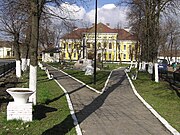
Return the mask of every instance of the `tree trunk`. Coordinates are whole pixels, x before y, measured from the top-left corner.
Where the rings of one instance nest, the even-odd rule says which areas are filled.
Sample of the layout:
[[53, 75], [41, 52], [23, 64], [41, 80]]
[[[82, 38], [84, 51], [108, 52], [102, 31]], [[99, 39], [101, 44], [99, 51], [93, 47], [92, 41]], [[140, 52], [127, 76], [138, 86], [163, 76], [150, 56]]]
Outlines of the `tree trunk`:
[[30, 76], [29, 81], [29, 88], [35, 92], [33, 94], [29, 99], [31, 103], [32, 101], [35, 106], [36, 104], [36, 96], [37, 80], [37, 70], [38, 54], [38, 46], [39, 30], [39, 24], [40, 12], [38, 8], [39, 3], [38, 2], [40, 1], [36, 0], [31, 0], [31, 18], [32, 16], [31, 29], [32, 31], [31, 32], [30, 51], [30, 73], [29, 78]]
[[31, 22], [32, 18], [30, 16], [28, 19], [28, 24], [26, 32], [26, 35], [25, 42], [22, 47], [22, 59], [21, 57], [22, 63], [22, 71], [26, 71], [27, 67], [28, 65], [29, 67], [28, 63], [29, 55], [29, 48], [31, 37]]
[[16, 77], [19, 78], [21, 77], [21, 67], [20, 54], [19, 40], [19, 33], [15, 33], [14, 36], [14, 48], [15, 52], [16, 66]]

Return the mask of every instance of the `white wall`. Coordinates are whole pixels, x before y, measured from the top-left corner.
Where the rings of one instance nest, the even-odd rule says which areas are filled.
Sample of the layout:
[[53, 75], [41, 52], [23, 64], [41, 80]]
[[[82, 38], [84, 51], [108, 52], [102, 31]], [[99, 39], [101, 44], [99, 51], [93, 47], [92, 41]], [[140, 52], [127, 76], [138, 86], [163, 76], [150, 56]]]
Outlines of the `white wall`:
[[[1, 47], [0, 50], [0, 58], [8, 58], [12, 57], [11, 48]], [[9, 50], [10, 54], [9, 57], [7, 54], [9, 53], [7, 53]]]
[[[174, 58], [176, 57], [172, 57], [172, 61], [171, 59], [170, 64], [172, 64], [174, 62], [179, 62], [180, 64], [180, 57]], [[158, 56], [159, 59], [164, 59], [164, 57], [162, 56]], [[169, 59], [170, 61], [170, 57], [167, 58], [166, 56], [165, 59], [168, 60]]]
[[53, 53], [53, 55], [51, 58], [50, 53], [43, 53], [42, 56], [42, 61], [47, 62], [59, 62], [59, 53]]

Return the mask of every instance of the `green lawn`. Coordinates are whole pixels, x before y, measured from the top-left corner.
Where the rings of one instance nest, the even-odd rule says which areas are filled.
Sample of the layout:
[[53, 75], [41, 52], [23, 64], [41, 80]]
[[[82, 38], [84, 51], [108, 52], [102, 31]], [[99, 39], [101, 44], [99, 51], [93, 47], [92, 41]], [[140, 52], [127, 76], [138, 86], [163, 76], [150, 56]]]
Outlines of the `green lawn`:
[[116, 69], [120, 67], [128, 67], [129, 65], [130, 64], [125, 64], [111, 63], [104, 63], [104, 65], [103, 69], [106, 70], [111, 70]]
[[[73, 121], [71, 117], [64, 93], [56, 83], [52, 80], [48, 80], [46, 75], [44, 71], [40, 70], [38, 72], [37, 97], [37, 104], [34, 108], [33, 113], [33, 122], [30, 122], [24, 123], [21, 121], [12, 120], [14, 121], [7, 121], [6, 118], [6, 110], [1, 111], [0, 114], [0, 134], [3, 135], [30, 135], [53, 134], [51, 135], [62, 134], [75, 135], [76, 133], [75, 129], [73, 125]], [[23, 84], [22, 82], [21, 85], [26, 86], [27, 86], [27, 76], [24, 76]]]
[[[128, 65], [129, 64], [125, 64], [109, 63], [105, 63], [103, 64], [103, 68], [99, 71], [97, 71], [96, 78], [96, 84], [94, 84], [94, 78], [93, 74], [92, 76], [86, 76], [84, 71], [68, 69], [63, 69], [61, 64], [59, 63], [47, 63], [50, 65], [63, 70], [65, 72], [78, 79], [79, 80], [92, 87], [99, 91], [101, 91], [102, 90], [109, 75], [111, 71], [111, 70], [116, 69], [120, 67], [127, 67]], [[102, 63], [99, 63], [98, 61], [97, 66], [100, 67]], [[72, 67], [73, 67], [72, 63], [71, 66]]]
[[133, 81], [134, 86], [135, 84], [136, 89], [141, 96], [160, 114], [163, 117], [175, 128], [180, 132], [180, 91], [174, 90], [170, 87], [169, 83], [165, 82], [166, 81], [161, 81], [158, 83], [155, 82], [150, 80], [150, 76], [147, 73], [139, 72], [137, 80]]
[[[101, 62], [97, 62], [97, 67], [98, 67], [102, 70], [111, 70], [116, 69], [120, 67], [128, 67], [129, 65], [130, 64], [125, 64], [111, 63], [103, 63], [103, 69], [102, 67], [102, 63]], [[55, 63], [56, 62], [52, 63], [48, 63], [48, 64], [57, 68], [62, 69], [65, 67], [68, 69], [68, 67], [69, 67], [73, 68], [74, 62], [67, 62], [63, 65], [57, 62]]]
[[110, 73], [110, 71], [97, 71], [96, 74], [97, 72], [96, 77], [96, 84], [94, 84], [93, 75], [85, 75], [85, 72], [84, 71], [74, 70], [64, 70], [65, 72], [81, 81], [90, 86], [96, 89], [97, 90], [101, 91], [103, 88], [108, 77]]

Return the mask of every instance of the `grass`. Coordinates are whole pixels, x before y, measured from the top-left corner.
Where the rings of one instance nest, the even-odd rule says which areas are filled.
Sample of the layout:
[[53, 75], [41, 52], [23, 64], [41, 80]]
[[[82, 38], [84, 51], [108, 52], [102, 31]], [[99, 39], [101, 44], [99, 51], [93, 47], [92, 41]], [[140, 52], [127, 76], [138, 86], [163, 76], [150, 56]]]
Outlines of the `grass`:
[[175, 128], [180, 132], [180, 91], [174, 90], [170, 87], [169, 83], [165, 82], [166, 81], [161, 81], [158, 83], [151, 81], [150, 77], [147, 73], [139, 72], [138, 75], [138, 79], [132, 82], [135, 85], [136, 89], [141, 96], [160, 114], [163, 117]]
[[130, 65], [128, 64], [124, 64], [110, 63], [104, 63], [104, 65], [103, 69], [106, 70], [111, 70], [116, 69], [120, 67], [128, 67]]
[[[180, 132], [180, 91], [174, 90], [170, 87], [169, 83], [165, 82], [166, 81], [161, 81], [157, 83], [151, 80], [149, 74], [143, 72], [139, 72], [138, 75], [138, 79], [134, 81], [133, 82], [138, 92], [154, 109], [163, 117], [175, 128]], [[122, 68], [122, 65], [115, 64], [111, 63], [106, 63], [108, 64], [104, 64], [105, 69], [97, 72], [97, 85], [93, 86], [93, 76], [85, 76], [83, 71], [71, 70], [64, 70], [64, 71], [78, 79], [93, 87], [97, 89], [97, 90], [101, 90], [103, 87], [108, 75], [109, 75], [110, 71], [111, 70], [119, 67], [120, 65]]]
[[[99, 71], [96, 72], [96, 84], [94, 84], [94, 76], [88, 75], [90, 76], [85, 75], [85, 72], [84, 71], [69, 69], [63, 69], [61, 64], [59, 63], [47, 63], [59, 69], [61, 69], [65, 72], [78, 79], [79, 80], [92, 87], [99, 91], [101, 91], [102, 90], [109, 75], [111, 70], [116, 69], [120, 67], [126, 67], [127, 65], [128, 64], [124, 64], [110, 63], [104, 63], [104, 68]], [[98, 63], [99, 66], [102, 63]], [[72, 68], [72, 63], [71, 66]]]
[[[38, 73], [37, 94], [37, 105], [33, 107], [33, 121], [31, 122], [24, 123], [21, 121], [14, 120], [10, 121], [6, 121], [6, 110], [1, 111], [0, 114], [0, 134], [3, 135], [29, 135], [54, 134], [52, 135], [60, 134], [75, 135], [76, 133], [70, 113], [66, 100], [65, 96], [63, 92], [57, 84], [52, 80], [48, 80], [46, 75], [44, 71], [39, 70]], [[21, 81], [21, 86], [27, 86], [27, 75], [24, 75], [22, 83]]]
[[93, 75], [85, 75], [85, 72], [84, 71], [74, 70], [64, 70], [65, 72], [81, 81], [90, 86], [96, 89], [97, 90], [101, 91], [104, 86], [107, 79], [110, 73], [110, 71], [97, 71], [96, 74], [97, 72], [96, 77], [96, 84], [94, 84], [93, 77]]
[[[120, 67], [128, 67], [129, 65], [130, 64], [125, 64], [111, 63], [103, 63], [103, 69], [102, 67], [102, 63], [98, 62], [97, 63], [97, 67], [101, 68], [101, 70], [111, 70], [116, 69]], [[65, 69], [72, 68], [74, 64], [74, 62], [68, 62], [70, 63], [67, 62], [63, 65], [57, 62], [55, 63], [47, 63], [50, 65], [60, 69], [64, 69], [65, 66], [67, 68]]]

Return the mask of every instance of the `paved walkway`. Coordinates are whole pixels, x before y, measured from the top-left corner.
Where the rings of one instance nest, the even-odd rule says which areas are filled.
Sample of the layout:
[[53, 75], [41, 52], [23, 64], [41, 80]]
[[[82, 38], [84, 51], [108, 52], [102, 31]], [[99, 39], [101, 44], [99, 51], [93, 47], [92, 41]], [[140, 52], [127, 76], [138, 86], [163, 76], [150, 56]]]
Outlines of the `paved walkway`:
[[84, 135], [167, 135], [171, 134], [157, 119], [140, 101], [134, 94], [126, 76], [122, 69], [117, 70], [113, 72], [107, 87], [106, 92], [100, 95], [90, 90], [86, 87], [61, 72], [50, 67], [48, 67], [49, 71], [54, 74], [54, 76], [58, 81], [68, 92], [72, 101], [75, 112], [82, 131]]

